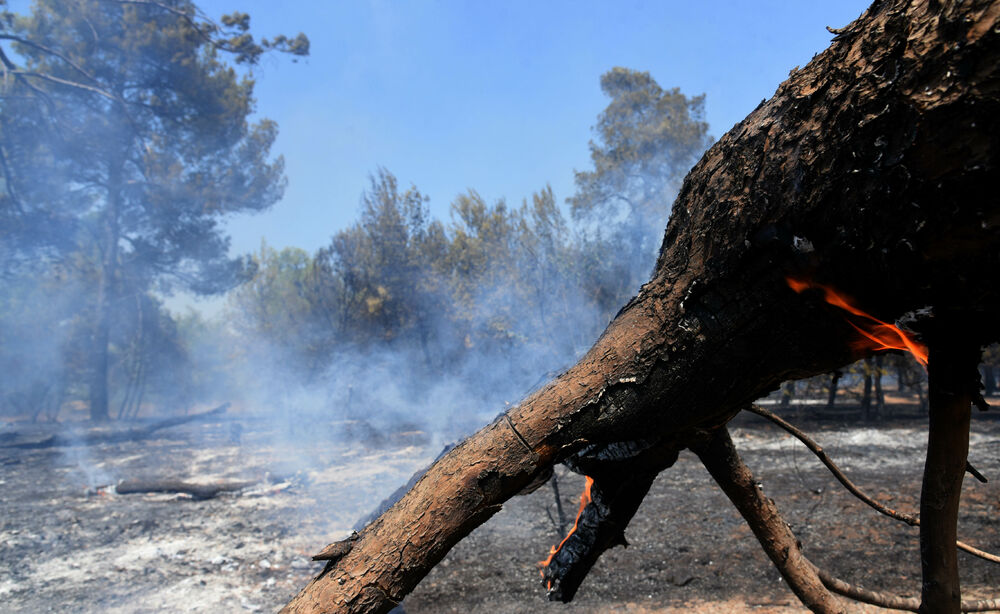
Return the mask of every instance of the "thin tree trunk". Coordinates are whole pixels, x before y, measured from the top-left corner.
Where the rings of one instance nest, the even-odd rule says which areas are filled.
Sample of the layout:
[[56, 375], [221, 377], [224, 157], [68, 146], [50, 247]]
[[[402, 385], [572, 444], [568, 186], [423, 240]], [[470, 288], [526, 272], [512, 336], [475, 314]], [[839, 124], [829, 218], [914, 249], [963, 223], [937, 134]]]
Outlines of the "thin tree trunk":
[[882, 384], [883, 369], [884, 359], [884, 355], [880, 354], [875, 356], [874, 363], [875, 367], [874, 372], [874, 383], [876, 402], [876, 419], [881, 422], [885, 416], [885, 399]]
[[786, 381], [781, 388], [781, 399], [779, 404], [782, 409], [786, 409], [790, 407], [791, 401], [795, 393], [795, 381]]
[[118, 253], [118, 244], [120, 236], [119, 218], [121, 206], [122, 169], [120, 163], [112, 161], [109, 171], [107, 193], [107, 204], [102, 216], [102, 224], [101, 258], [98, 273], [94, 331], [92, 341], [92, 374], [89, 393], [89, 411], [91, 421], [104, 422], [110, 420], [109, 407], [109, 373], [111, 313], [115, 301]]
[[843, 373], [838, 369], [831, 373], [828, 391], [828, 397], [826, 406], [827, 410], [833, 410], [835, 406], [835, 402], [838, 390], [839, 381]]
[[921, 614], [959, 614], [961, 606], [961, 598], [956, 543], [957, 537], [957, 522], [962, 484], [966, 470], [972, 402], [974, 377], [979, 359], [978, 342], [964, 340], [956, 342], [952, 334], [936, 334], [930, 345], [930, 357], [928, 366], [930, 411], [929, 436], [920, 502], [920, 549], [923, 576]]
[[872, 418], [871, 412], [871, 408], [873, 381], [873, 372], [872, 357], [868, 357], [863, 362], [864, 375], [862, 399], [861, 398], [862, 417], [865, 422], [870, 422]]
[[983, 375], [984, 395], [989, 396], [996, 394], [997, 390], [997, 384], [995, 368], [992, 364], [987, 363], [983, 365]]

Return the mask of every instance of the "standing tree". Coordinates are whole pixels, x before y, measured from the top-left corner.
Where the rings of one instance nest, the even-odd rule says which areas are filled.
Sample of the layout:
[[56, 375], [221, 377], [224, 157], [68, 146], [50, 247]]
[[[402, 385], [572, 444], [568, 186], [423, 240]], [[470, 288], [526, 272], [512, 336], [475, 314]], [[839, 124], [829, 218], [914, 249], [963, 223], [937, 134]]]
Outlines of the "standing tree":
[[713, 141], [707, 134], [708, 124], [703, 121], [704, 96], [687, 97], [677, 88], [663, 90], [648, 73], [617, 67], [600, 77], [601, 90], [612, 100], [599, 116], [595, 129], [597, 140], [590, 143], [593, 170], [576, 173], [577, 193], [568, 200], [574, 220], [599, 224], [600, 229], [612, 228], [610, 234], [602, 237], [613, 245], [614, 263], [597, 285], [613, 285], [608, 307], [616, 310], [648, 276], [653, 266], [671, 204], [685, 174]]
[[92, 366], [89, 389], [91, 419], [108, 419], [108, 379], [111, 332], [124, 287], [140, 292], [181, 288], [199, 294], [213, 294], [228, 288], [246, 275], [248, 262], [228, 257], [228, 240], [219, 229], [219, 218], [237, 211], [262, 211], [280, 198], [284, 186], [282, 158], [268, 158], [277, 128], [271, 120], [247, 121], [254, 108], [252, 68], [268, 49], [307, 56], [308, 40], [303, 36], [256, 41], [249, 31], [250, 17], [242, 12], [222, 17], [220, 25], [210, 20], [189, 0], [38, 0], [28, 16], [5, 15], [0, 40], [13, 42], [13, 53], [0, 50], [0, 58], [8, 79], [0, 113], [5, 213], [24, 219], [61, 220], [61, 249], [69, 245], [85, 265], [93, 299], [80, 308], [89, 311]]

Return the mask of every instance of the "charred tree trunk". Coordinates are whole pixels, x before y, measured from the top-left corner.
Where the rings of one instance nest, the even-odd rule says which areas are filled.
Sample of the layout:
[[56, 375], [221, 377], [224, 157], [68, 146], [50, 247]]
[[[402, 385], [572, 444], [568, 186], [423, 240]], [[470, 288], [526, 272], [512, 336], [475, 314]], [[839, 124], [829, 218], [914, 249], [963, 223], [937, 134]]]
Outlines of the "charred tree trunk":
[[922, 572], [922, 600], [920, 612], [926, 614], [957, 614], [962, 610], [957, 551], [954, 545], [957, 538], [957, 522], [963, 478], [966, 472], [969, 441], [969, 432], [973, 395], [977, 393], [976, 369], [979, 361], [979, 345], [954, 327], [935, 332], [931, 340], [928, 369], [929, 383], [929, 435], [920, 505], [920, 545]]
[[876, 419], [881, 422], [885, 416], [885, 399], [882, 384], [884, 357], [883, 355], [877, 355], [874, 360], [874, 385], [876, 402], [875, 415]]
[[982, 375], [984, 390], [984, 395], [989, 396], [995, 395], [997, 391], [997, 380], [994, 365], [987, 363], [983, 365], [983, 377]]
[[837, 35], [830, 47], [778, 88], [778, 92], [716, 143], [690, 172], [675, 203], [653, 278], [624, 308], [579, 363], [438, 460], [401, 500], [360, 532], [353, 544], [285, 607], [287, 612], [386, 612], [399, 602], [455, 543], [498, 511], [503, 503], [552, 466], [590, 447], [655, 438], [659, 448], [679, 450], [701, 441], [743, 407], [787, 380], [828, 372], [872, 353], [839, 310], [810, 289], [799, 295], [787, 287], [787, 276], [807, 277], [842, 290], [866, 310], [887, 323], [922, 307], [943, 309], [975, 324], [981, 342], [998, 338], [993, 314], [1000, 305], [1000, 286], [992, 276], [1000, 263], [1000, 210], [995, 194], [1000, 150], [1000, 2], [943, 3], [891, 0], [878, 3]]
[[839, 387], [839, 382], [842, 376], [842, 372], [838, 369], [831, 372], [826, 409], [831, 412], [835, 407], [836, 399]]
[[861, 398], [862, 417], [865, 422], [870, 422], [872, 418], [871, 406], [873, 382], [873, 359], [870, 357], [865, 359], [863, 365], [864, 373], [862, 399]]

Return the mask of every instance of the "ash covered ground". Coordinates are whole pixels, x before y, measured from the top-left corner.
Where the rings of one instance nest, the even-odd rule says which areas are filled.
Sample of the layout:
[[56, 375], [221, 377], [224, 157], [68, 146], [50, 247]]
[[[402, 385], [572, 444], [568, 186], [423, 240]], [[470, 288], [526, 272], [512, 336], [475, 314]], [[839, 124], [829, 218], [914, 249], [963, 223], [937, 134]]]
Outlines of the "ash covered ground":
[[[394, 433], [353, 432], [342, 424], [325, 425], [338, 436], [324, 440], [313, 425], [307, 432], [280, 432], [265, 423], [232, 418], [168, 429], [149, 440], [80, 448], [0, 449], [0, 611], [145, 612], [275, 611], [323, 567], [308, 557], [331, 541], [346, 537], [355, 522], [440, 452], [422, 433], [402, 429]], [[555, 515], [553, 490], [548, 487], [510, 501], [499, 514], [460, 543], [404, 602], [406, 612], [532, 612], [803, 612], [738, 515], [693, 455], [684, 452], [675, 466], [661, 474], [626, 533], [631, 545], [608, 552], [596, 565], [571, 605], [547, 602], [536, 565], [560, 538], [548, 516]], [[914, 595], [919, 592], [917, 529], [878, 515], [845, 492], [802, 445], [757, 417], [745, 416], [733, 422], [734, 441], [815, 562], [841, 577], [869, 588]], [[873, 427], [800, 420], [855, 482], [878, 498], [901, 511], [916, 512], [926, 434], [926, 420], [916, 416]], [[966, 478], [959, 532], [962, 539], [989, 551], [1000, 552], [1000, 421], [975, 415], [969, 460], [992, 481], [986, 485]], [[206, 482], [265, 479], [259, 487], [203, 501], [175, 494], [96, 495], [93, 487], [123, 479], [172, 478]], [[985, 597], [1000, 587], [1000, 567], [959, 553], [966, 597]], [[562, 469], [557, 472], [564, 508], [572, 515], [583, 479]], [[44, 438], [53, 426], [17, 424], [4, 443]]]

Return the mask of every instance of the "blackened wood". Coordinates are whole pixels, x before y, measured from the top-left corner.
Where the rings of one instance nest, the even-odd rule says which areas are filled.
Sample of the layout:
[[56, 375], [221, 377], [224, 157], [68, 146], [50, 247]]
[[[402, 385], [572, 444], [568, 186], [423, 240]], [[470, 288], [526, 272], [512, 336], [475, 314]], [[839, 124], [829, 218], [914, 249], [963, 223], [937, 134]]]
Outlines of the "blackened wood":
[[258, 481], [242, 481], [222, 482], [207, 484], [190, 482], [174, 479], [134, 479], [132, 480], [124, 480], [115, 486], [115, 492], [120, 495], [150, 493], [158, 493], [187, 494], [196, 499], [208, 499], [213, 498], [223, 493], [236, 492], [252, 487], [259, 483]]
[[607, 445], [588, 447], [567, 461], [567, 466], [593, 479], [589, 492], [590, 500], [580, 511], [573, 530], [541, 569], [542, 583], [546, 590], [549, 600], [567, 603], [572, 600], [589, 571], [605, 551], [618, 545], [627, 546], [625, 530], [658, 474], [675, 463], [679, 452], [670, 444], [663, 445], [642, 440], [635, 442], [617, 442]]
[[928, 367], [929, 391], [929, 435], [920, 501], [920, 544], [922, 579], [921, 612], [925, 614], [958, 614], [961, 610], [961, 596], [957, 552], [954, 546], [957, 536], [957, 522], [962, 485], [967, 467], [971, 406], [978, 382], [971, 376], [975, 375], [980, 356], [978, 343], [972, 341], [959, 330], [939, 330], [931, 337]]

